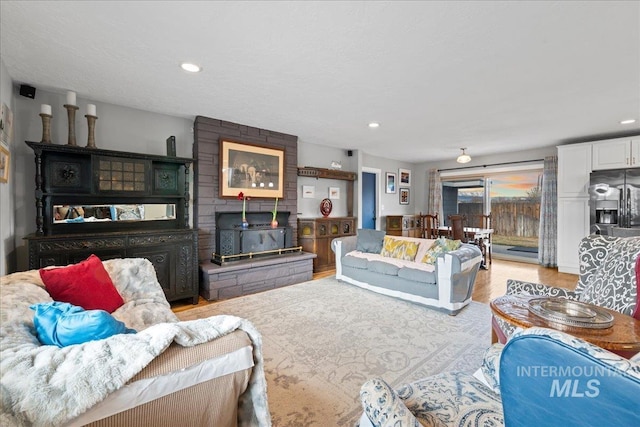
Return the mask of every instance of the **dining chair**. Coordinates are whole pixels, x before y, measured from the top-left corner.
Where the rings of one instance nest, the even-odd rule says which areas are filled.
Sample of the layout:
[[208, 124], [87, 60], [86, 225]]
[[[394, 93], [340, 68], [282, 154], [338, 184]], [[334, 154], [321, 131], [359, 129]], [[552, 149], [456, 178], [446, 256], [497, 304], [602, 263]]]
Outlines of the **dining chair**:
[[452, 214], [447, 217], [449, 222], [450, 232], [450, 238], [454, 240], [460, 240], [466, 243], [467, 241], [467, 237], [464, 228], [466, 219], [466, 215], [456, 214]]
[[[477, 214], [472, 216], [473, 220], [471, 226], [483, 229], [490, 229], [492, 224], [492, 220], [491, 213], [487, 214]], [[488, 257], [489, 264], [493, 263], [492, 262], [492, 258], [491, 239], [492, 234], [489, 234], [488, 237], [484, 238], [483, 241]]]
[[422, 238], [431, 239], [436, 239], [439, 237], [439, 233], [438, 228], [439, 228], [438, 213], [432, 215], [430, 214], [420, 214], [421, 219], [422, 231]]

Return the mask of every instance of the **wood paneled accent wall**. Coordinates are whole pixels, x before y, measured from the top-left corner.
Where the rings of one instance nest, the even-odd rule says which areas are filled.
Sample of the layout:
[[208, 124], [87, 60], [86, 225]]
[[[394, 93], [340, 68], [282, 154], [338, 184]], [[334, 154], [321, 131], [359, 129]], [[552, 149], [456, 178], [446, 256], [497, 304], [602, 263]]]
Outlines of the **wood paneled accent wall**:
[[[241, 211], [243, 202], [233, 199], [219, 199], [219, 138], [227, 138], [237, 141], [257, 144], [263, 146], [284, 149], [285, 153], [284, 199], [278, 201], [278, 211], [290, 211], [289, 224], [293, 230], [293, 244], [297, 246], [297, 136], [272, 131], [201, 116], [197, 116], [194, 123], [194, 134], [193, 157], [197, 160], [194, 167], [194, 228], [198, 229], [199, 261], [210, 261], [211, 255], [215, 250], [215, 212]], [[246, 211], [254, 211], [269, 212], [273, 210], [275, 199], [252, 199], [247, 202]]]

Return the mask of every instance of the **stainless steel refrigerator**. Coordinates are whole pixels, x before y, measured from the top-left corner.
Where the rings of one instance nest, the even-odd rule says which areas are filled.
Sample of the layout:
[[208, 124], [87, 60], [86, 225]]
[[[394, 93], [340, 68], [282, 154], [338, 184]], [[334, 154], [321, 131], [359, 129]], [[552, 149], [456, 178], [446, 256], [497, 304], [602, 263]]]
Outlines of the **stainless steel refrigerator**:
[[635, 169], [622, 169], [591, 172], [589, 189], [590, 199], [590, 215], [591, 231], [605, 235], [623, 235], [627, 234], [636, 235], [640, 234], [640, 168]]

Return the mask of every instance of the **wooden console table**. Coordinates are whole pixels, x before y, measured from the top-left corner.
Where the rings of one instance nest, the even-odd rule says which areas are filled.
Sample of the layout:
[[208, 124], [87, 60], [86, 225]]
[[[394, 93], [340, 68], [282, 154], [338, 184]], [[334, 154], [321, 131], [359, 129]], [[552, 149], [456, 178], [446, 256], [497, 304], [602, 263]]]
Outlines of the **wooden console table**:
[[[505, 295], [490, 301], [490, 307], [493, 314], [510, 324], [521, 328], [542, 327], [560, 330], [598, 346], [624, 356], [629, 357], [636, 353], [640, 352], [640, 321], [616, 311], [606, 309], [614, 318], [614, 322], [611, 327], [604, 329], [594, 329], [560, 325], [556, 323], [549, 322], [530, 312], [528, 308], [529, 299], [538, 298], [542, 296], [518, 295]], [[492, 329], [492, 342], [497, 342], [497, 337]]]

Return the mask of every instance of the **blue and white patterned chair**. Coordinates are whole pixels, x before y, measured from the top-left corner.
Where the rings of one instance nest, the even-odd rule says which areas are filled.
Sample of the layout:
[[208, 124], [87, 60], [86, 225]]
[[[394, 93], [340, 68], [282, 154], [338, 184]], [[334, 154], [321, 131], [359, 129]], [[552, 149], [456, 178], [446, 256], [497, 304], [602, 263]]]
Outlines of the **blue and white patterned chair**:
[[[533, 295], [561, 297], [593, 304], [623, 313], [640, 320], [640, 293], [638, 289], [640, 270], [640, 237], [628, 237], [624, 238], [598, 235], [591, 235], [582, 239], [579, 246], [580, 273], [578, 282], [574, 291], [552, 286], [509, 279], [507, 283], [507, 295]], [[504, 344], [517, 329], [495, 316], [492, 319], [492, 327], [500, 342]]]
[[532, 426], [565, 427], [570, 425], [591, 426], [640, 426], [640, 355], [628, 360], [563, 332], [542, 328], [530, 328], [516, 333], [506, 345], [496, 344], [487, 351], [480, 371], [473, 375], [462, 373], [443, 373], [402, 386], [396, 391], [379, 377], [368, 381], [362, 386], [360, 396], [364, 412], [359, 427], [482, 426]]

